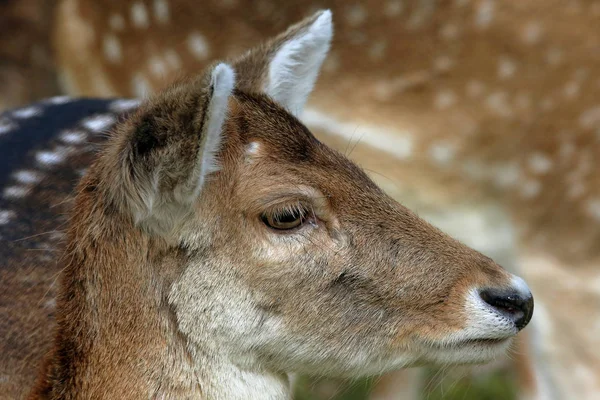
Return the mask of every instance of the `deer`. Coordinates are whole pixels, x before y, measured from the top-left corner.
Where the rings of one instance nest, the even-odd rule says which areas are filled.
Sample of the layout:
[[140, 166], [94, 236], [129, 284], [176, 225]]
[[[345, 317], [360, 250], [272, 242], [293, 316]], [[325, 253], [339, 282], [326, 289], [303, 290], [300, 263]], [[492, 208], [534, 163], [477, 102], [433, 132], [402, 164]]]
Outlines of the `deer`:
[[[599, 206], [594, 156], [598, 149], [596, 135], [599, 125], [597, 94], [599, 64], [597, 22], [600, 8], [596, 2], [511, 2], [457, 0], [450, 2], [376, 0], [361, 2], [321, 1], [319, 5], [331, 8], [338, 19], [333, 50], [325, 62], [320, 81], [300, 118], [322, 141], [341, 151], [351, 150], [351, 158], [364, 167], [385, 191], [448, 233], [500, 261], [512, 271], [523, 276], [536, 292], [537, 314], [528, 338], [523, 336], [515, 355], [523, 398], [543, 399], [594, 399], [600, 391], [600, 358], [597, 353], [599, 316], [598, 261]], [[74, 95], [143, 96], [159, 90], [179, 75], [193, 72], [254, 42], [270, 35], [310, 7], [305, 2], [239, 1], [209, 2], [200, 7], [183, 0], [121, 2], [104, 7], [87, 0], [63, 0], [58, 4], [53, 38], [57, 68], [64, 90]], [[381, 388], [384, 398], [399, 388]], [[402, 381], [391, 375], [385, 382]]]
[[[525, 281], [503, 269], [491, 259], [448, 236], [388, 196], [355, 163], [315, 138], [298, 117], [313, 87], [330, 46], [333, 29], [331, 11], [318, 12], [236, 59], [212, 63], [201, 74], [183, 79], [140, 103], [126, 100], [55, 98], [2, 114], [2, 135], [9, 163], [4, 165], [1, 222], [4, 258], [1, 301], [8, 316], [2, 343], [5, 394], [24, 397], [35, 379], [29, 399], [102, 398], [287, 399], [290, 395], [290, 372], [353, 377], [384, 372], [422, 363], [445, 364], [486, 363], [504, 352], [516, 334], [530, 322], [534, 300]], [[69, 208], [65, 234], [61, 236], [59, 205]], [[69, 201], [71, 184], [63, 178], [83, 175]], [[65, 241], [61, 256], [51, 243]], [[32, 254], [29, 246], [50, 252]], [[45, 224], [51, 233], [35, 231]], [[35, 218], [51, 214], [50, 222]], [[43, 357], [39, 371], [32, 367]], [[28, 134], [35, 141], [21, 141]]]

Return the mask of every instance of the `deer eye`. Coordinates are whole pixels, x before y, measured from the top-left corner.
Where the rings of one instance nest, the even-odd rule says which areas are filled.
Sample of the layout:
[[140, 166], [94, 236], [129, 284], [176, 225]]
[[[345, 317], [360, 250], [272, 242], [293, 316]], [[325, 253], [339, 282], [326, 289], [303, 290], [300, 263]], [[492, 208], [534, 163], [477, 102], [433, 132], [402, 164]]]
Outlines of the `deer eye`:
[[264, 224], [270, 228], [277, 230], [291, 230], [300, 227], [305, 222], [308, 213], [307, 210], [298, 206], [294, 206], [296, 207], [283, 209], [265, 213], [261, 215], [261, 219]]

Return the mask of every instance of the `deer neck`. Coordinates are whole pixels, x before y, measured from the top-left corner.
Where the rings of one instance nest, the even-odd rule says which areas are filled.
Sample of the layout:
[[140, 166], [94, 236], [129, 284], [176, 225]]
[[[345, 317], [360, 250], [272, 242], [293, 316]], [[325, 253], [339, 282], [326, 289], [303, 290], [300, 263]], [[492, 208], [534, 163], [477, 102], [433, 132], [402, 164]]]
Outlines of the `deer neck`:
[[241, 369], [239, 360], [232, 360], [227, 349], [215, 347], [213, 338], [207, 337], [205, 342], [195, 340], [193, 344], [179, 329], [177, 319], [168, 301], [169, 290], [180, 273], [182, 252], [165, 243], [150, 238], [142, 232], [126, 231], [110, 227], [94, 226], [96, 232], [72, 230], [67, 252], [68, 264], [62, 274], [61, 289], [58, 301], [57, 330], [53, 352], [43, 376], [34, 393], [43, 398], [52, 397], [46, 394], [69, 393], [75, 397], [112, 398], [125, 398], [266, 399], [290, 399], [288, 379], [286, 375], [266, 371], [247, 363]]

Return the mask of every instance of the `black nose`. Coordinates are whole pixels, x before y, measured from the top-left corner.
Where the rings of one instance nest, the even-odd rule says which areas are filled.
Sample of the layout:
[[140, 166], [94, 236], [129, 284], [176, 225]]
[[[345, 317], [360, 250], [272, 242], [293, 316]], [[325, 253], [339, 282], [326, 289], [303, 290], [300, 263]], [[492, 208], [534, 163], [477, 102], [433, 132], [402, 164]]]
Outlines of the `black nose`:
[[523, 329], [530, 321], [533, 313], [534, 305], [533, 298], [530, 293], [524, 294], [513, 290], [499, 289], [485, 289], [479, 293], [481, 298], [498, 312], [513, 321], [518, 330]]

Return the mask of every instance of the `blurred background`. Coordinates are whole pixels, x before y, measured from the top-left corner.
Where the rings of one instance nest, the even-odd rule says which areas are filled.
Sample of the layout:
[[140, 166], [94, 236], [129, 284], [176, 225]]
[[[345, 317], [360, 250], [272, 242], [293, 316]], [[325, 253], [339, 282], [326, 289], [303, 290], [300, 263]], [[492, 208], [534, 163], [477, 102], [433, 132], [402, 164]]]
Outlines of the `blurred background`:
[[197, 73], [216, 59], [232, 58], [321, 8], [332, 9], [336, 33], [332, 48], [303, 119], [319, 138], [355, 159], [388, 193], [446, 231], [526, 278], [537, 300], [533, 323], [507, 357], [487, 366], [418, 369], [357, 381], [298, 378], [296, 399], [600, 399], [600, 270], [599, 266], [600, 220], [600, 177], [597, 166], [600, 136], [600, 0], [285, 0], [0, 0], [0, 111], [57, 95], [104, 97], [145, 97], [186, 75]]

